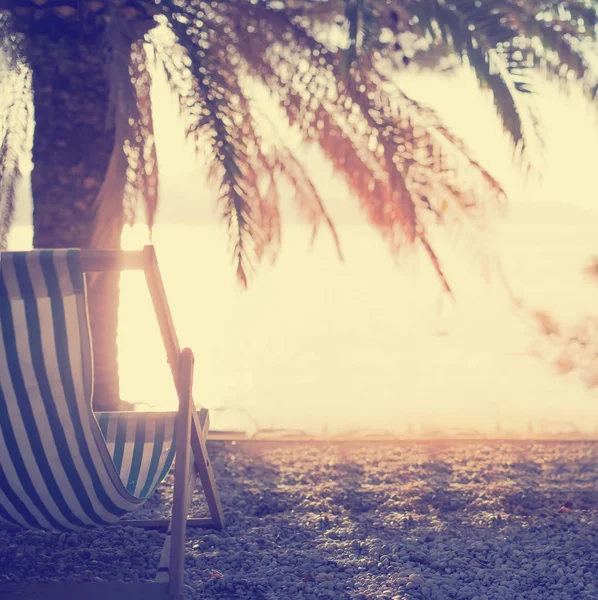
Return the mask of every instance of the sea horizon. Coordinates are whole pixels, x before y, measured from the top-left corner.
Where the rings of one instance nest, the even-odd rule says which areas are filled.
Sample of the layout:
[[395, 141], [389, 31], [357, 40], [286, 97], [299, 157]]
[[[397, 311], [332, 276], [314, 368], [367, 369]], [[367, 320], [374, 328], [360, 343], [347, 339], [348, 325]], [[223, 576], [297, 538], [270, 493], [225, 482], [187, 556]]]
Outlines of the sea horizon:
[[[576, 375], [559, 376], [547, 361], [533, 355], [540, 338], [532, 323], [515, 307], [510, 291], [536, 304], [546, 299], [546, 308], [571, 320], [586, 313], [598, 295], [580, 273], [584, 263], [598, 248], [591, 237], [592, 225], [578, 216], [563, 225], [563, 215], [544, 210], [545, 219], [524, 214], [493, 240], [512, 291], [496, 276], [485, 279], [477, 261], [463, 261], [463, 241], [439, 240], [442, 259], [455, 290], [455, 303], [447, 297], [423, 254], [406, 251], [398, 262], [393, 259], [375, 230], [361, 225], [343, 225], [338, 228], [345, 260], [340, 262], [330, 235], [323, 229], [310, 248], [310, 227], [293, 225], [283, 227], [282, 249], [276, 263], [259, 266], [246, 292], [239, 287], [228, 252], [226, 232], [220, 224], [157, 225], [153, 237], [181, 344], [190, 346], [196, 354], [195, 396], [197, 404], [211, 409], [213, 428], [253, 431], [265, 428], [299, 429], [311, 433], [373, 430], [393, 434], [439, 432], [570, 433], [593, 434], [598, 425], [597, 394], [585, 388]], [[119, 336], [121, 397], [147, 410], [170, 410], [177, 404], [148, 295], [140, 273], [126, 273], [122, 276]], [[145, 227], [125, 228], [123, 248], [141, 248], [148, 240]], [[26, 249], [32, 228], [16, 226], [11, 233], [9, 249]], [[583, 301], [572, 305], [573, 295]]]

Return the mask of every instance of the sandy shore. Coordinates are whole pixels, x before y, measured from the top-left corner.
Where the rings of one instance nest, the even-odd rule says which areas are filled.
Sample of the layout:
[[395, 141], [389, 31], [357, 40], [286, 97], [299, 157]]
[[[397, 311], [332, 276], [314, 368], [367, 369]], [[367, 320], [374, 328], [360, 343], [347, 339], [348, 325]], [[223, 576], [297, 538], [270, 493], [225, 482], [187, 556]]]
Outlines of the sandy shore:
[[[515, 600], [598, 599], [598, 443], [345, 443], [341, 444], [210, 442], [210, 449], [228, 523], [225, 531], [197, 530], [190, 532], [187, 548], [186, 584], [189, 598], [310, 599], [400, 600], [413, 599]], [[0, 532], [0, 582], [132, 580], [153, 578], [164, 534], [134, 529], [109, 528], [76, 534], [49, 534], [41, 532]], [[165, 514], [172, 490], [169, 478], [141, 511], [139, 516]], [[202, 501], [193, 502], [196, 514], [206, 511]]]

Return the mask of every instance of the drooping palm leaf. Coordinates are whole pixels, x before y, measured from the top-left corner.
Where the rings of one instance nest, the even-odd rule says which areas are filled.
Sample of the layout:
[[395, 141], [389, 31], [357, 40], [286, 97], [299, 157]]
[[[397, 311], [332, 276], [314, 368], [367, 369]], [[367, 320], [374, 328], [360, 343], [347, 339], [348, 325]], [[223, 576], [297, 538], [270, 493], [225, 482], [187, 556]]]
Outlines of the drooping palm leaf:
[[[167, 77], [199, 154], [207, 155], [220, 186], [220, 207], [231, 233], [233, 254], [240, 280], [246, 283], [249, 264], [275, 253], [280, 243], [280, 192], [291, 184], [301, 213], [316, 227], [323, 223], [335, 232], [322, 200], [295, 152], [279, 139], [264, 136], [264, 120], [255, 104], [256, 85], [268, 88], [291, 128], [308, 144], [317, 144], [360, 202], [370, 221], [378, 227], [395, 253], [407, 242], [419, 241], [449, 289], [426, 232], [428, 222], [478, 222], [487, 203], [502, 202], [502, 188], [434, 114], [403, 93], [394, 74], [412, 59], [453, 55], [474, 69], [481, 85], [493, 94], [496, 108], [515, 145], [523, 152], [536, 131], [531, 96], [532, 68], [541, 68], [560, 78], [582, 80], [590, 96], [596, 93], [598, 78], [588, 59], [597, 35], [596, 3], [547, 0], [242, 0], [209, 3], [203, 0], [165, 0], [138, 4], [94, 4], [95, 15], [107, 14], [116, 141], [109, 170], [96, 204], [96, 241], [119, 232], [123, 221], [133, 219], [139, 202], [144, 203], [148, 224], [152, 225], [158, 202], [157, 164], [149, 90], [151, 82], [146, 44]], [[6, 119], [4, 140], [25, 130], [21, 123]], [[0, 168], [16, 173], [5, 150], [0, 156]], [[5, 190], [15, 188], [6, 174], [2, 179]], [[147, 19], [155, 14], [159, 26], [145, 36], [154, 23]], [[19, 143], [4, 141], [0, 148], [15, 148]]]
[[124, 222], [133, 223], [137, 216], [139, 204], [143, 207], [148, 225], [152, 228], [158, 203], [158, 169], [153, 124], [153, 115], [150, 96], [151, 78], [148, 67], [148, 59], [143, 41], [143, 33], [148, 30], [146, 23], [132, 24], [124, 20], [116, 7], [106, 30], [110, 47], [110, 84], [112, 115], [114, 122], [115, 140], [107, 173], [95, 202], [94, 211], [95, 224], [92, 242], [98, 247], [117, 247]]
[[[460, 170], [447, 164], [448, 153], [477, 181], [477, 199], [483, 201], [483, 195], [500, 197], [500, 187], [469, 158], [462, 148], [452, 144], [449, 152], [438, 120], [433, 113], [409, 99], [374, 68], [364, 69], [346, 83], [342, 81], [343, 55], [330, 51], [284, 13], [261, 5], [245, 13], [247, 22], [239, 15], [240, 28], [259, 18], [260, 31], [272, 31], [273, 39], [286, 47], [272, 51], [265, 47], [256, 55], [256, 63], [251, 72], [257, 77], [261, 75], [265, 84], [276, 91], [291, 123], [300, 129], [304, 139], [318, 143], [361, 200], [371, 220], [386, 236], [394, 250], [398, 251], [404, 237], [408, 240], [420, 239], [428, 252], [432, 249], [425, 239], [425, 232], [420, 212], [430, 201], [420, 201], [427, 187], [421, 170], [434, 185], [449, 188], [450, 178]], [[300, 47], [307, 47], [310, 53], [318, 57], [317, 65], [302, 73]], [[268, 57], [270, 68], [264, 69], [262, 55]], [[423, 182], [417, 190], [416, 181]]]
[[[411, 42], [413, 48], [432, 47], [441, 41], [473, 66], [481, 83], [493, 92], [497, 109], [515, 144], [522, 150], [535, 129], [533, 106], [527, 101], [530, 89], [529, 67], [536, 65], [549, 49], [535, 47], [536, 62], [529, 60], [533, 36], [537, 47], [537, 27], [530, 14], [522, 16], [519, 5], [505, 1], [442, 3], [431, 0], [423, 2], [385, 2], [353, 0], [346, 2], [232, 2], [191, 6], [165, 2], [165, 14], [178, 44], [185, 48], [198, 80], [217, 67], [222, 93], [222, 115], [232, 106], [246, 105], [252, 89], [242, 81], [260, 80], [277, 97], [292, 127], [299, 131], [304, 140], [318, 144], [361, 201], [369, 217], [397, 251], [404, 241], [419, 239], [428, 253], [435, 255], [425, 235], [425, 212], [458, 219], [475, 217], [487, 200], [502, 200], [502, 192], [497, 182], [475, 161], [433, 113], [404, 96], [383, 70], [384, 59], [397, 51], [397, 39], [404, 51]], [[243, 135], [252, 152], [233, 148], [232, 138], [223, 142], [231, 145], [229, 168], [244, 184], [246, 206], [241, 214], [261, 215], [259, 219], [245, 221], [247, 237], [270, 239], [263, 215], [278, 215], [277, 210], [264, 210], [260, 184], [273, 164], [260, 149], [261, 142], [255, 125], [235, 129], [234, 118], [228, 117], [230, 131]], [[198, 85], [182, 108], [192, 122], [194, 117], [188, 106], [205, 106], [204, 94]], [[397, 36], [393, 44], [382, 39], [386, 29], [393, 29]], [[274, 202], [275, 193], [268, 193], [268, 201]], [[568, 45], [559, 51], [566, 57]]]

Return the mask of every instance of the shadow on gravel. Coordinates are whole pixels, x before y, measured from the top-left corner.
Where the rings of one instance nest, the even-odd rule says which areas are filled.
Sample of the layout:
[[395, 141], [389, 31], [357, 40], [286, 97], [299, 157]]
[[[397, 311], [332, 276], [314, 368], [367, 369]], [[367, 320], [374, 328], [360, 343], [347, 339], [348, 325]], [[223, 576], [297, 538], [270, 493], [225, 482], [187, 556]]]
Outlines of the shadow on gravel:
[[[250, 600], [438, 600], [496, 598], [503, 600], [585, 600], [598, 598], [598, 453], [597, 445], [579, 444], [323, 444], [226, 443], [210, 442], [209, 449], [228, 525], [223, 531], [189, 530], [187, 547], [186, 578], [188, 598]], [[114, 528], [60, 536], [36, 532], [12, 533], [0, 532], [0, 580], [23, 581], [46, 580], [151, 579], [154, 575], [164, 534]], [[173, 487], [169, 478], [138, 514], [146, 518], [169, 514]], [[207, 514], [205, 504], [199, 494], [191, 507], [195, 515]]]
[[[236, 449], [222, 450], [225, 509], [230, 518], [225, 541], [217, 533], [208, 553], [198, 555], [196, 565], [205, 575], [196, 588], [200, 598], [314, 598], [369, 600], [390, 598], [448, 600], [453, 598], [554, 599], [596, 599], [593, 589], [598, 548], [598, 475], [596, 446], [577, 448], [543, 444], [463, 445], [347, 445], [239, 445]], [[209, 576], [213, 568], [219, 575]]]

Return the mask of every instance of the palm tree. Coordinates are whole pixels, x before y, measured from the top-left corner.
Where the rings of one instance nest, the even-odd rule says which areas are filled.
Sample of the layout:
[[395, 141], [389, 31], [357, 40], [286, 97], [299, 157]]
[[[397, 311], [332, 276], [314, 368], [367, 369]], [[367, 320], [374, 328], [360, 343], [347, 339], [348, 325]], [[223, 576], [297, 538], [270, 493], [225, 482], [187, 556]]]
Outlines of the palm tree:
[[[574, 79], [585, 86], [590, 96], [596, 96], [596, 78], [587, 61], [596, 37], [596, 6], [585, 1], [521, 0], [231, 0], [225, 2], [198, 0], [0, 0], [0, 38], [4, 50], [2, 88], [6, 105], [0, 127], [0, 233], [4, 236], [10, 222], [21, 158], [28, 150], [31, 115], [35, 115], [32, 177], [34, 245], [38, 247], [75, 246], [118, 247], [123, 224], [133, 219], [141, 203], [151, 228], [158, 203], [158, 169], [150, 96], [151, 80], [150, 59], [164, 71], [198, 153], [208, 152], [214, 178], [219, 182], [221, 213], [228, 224], [238, 279], [246, 285], [248, 272], [266, 254], [275, 254], [280, 243], [279, 183], [291, 181], [300, 210], [315, 228], [324, 223], [337, 239], [324, 203], [292, 150], [282, 140], [266, 138], [253, 91], [258, 85], [268, 88], [290, 123], [306, 142], [318, 145], [357, 196], [369, 221], [376, 225], [394, 253], [411, 241], [424, 247], [445, 286], [450, 289], [425, 229], [430, 221], [480, 220], [485, 204], [503, 201], [502, 187], [472, 156], [431, 110], [415, 102], [398, 85], [396, 75], [412, 60], [432, 68], [453, 57], [474, 69], [481, 86], [489, 90], [519, 160], [531, 157], [527, 145], [536, 135], [531, 93], [534, 68], [568, 82]], [[90, 293], [96, 381], [94, 401], [98, 407], [108, 406], [118, 395], [116, 357], [117, 279], [95, 281]]]

